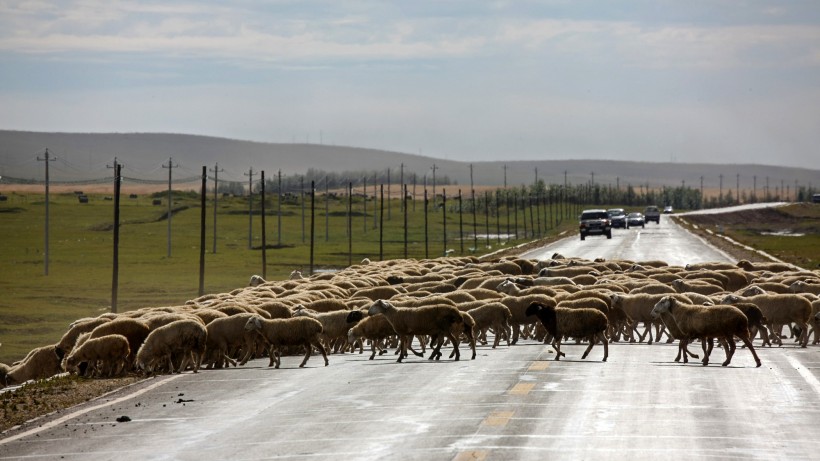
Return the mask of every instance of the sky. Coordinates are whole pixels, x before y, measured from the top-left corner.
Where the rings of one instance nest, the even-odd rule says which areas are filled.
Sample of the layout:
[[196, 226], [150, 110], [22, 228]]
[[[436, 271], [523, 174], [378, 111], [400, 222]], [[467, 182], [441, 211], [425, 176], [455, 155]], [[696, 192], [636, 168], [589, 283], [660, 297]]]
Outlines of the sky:
[[582, 159], [767, 164], [818, 169], [820, 138], [820, 3], [816, 1], [697, 0], [405, 1], [232, 1], [0, 0], [0, 129], [59, 132], [155, 132], [196, 134], [266, 142], [304, 142], [375, 148], [461, 161]]

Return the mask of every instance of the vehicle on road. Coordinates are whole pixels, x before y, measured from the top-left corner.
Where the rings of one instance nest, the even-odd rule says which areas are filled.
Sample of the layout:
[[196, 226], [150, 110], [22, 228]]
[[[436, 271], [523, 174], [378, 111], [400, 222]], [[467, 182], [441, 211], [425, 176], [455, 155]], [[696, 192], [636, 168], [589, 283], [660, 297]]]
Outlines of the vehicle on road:
[[660, 212], [657, 206], [647, 206], [644, 211], [643, 215], [644, 215], [645, 222], [653, 221], [657, 224], [659, 224], [660, 218]]
[[627, 228], [641, 226], [639, 227], [645, 228], [645, 219], [643, 214], [639, 212], [633, 212], [628, 215], [626, 219], [627, 223]]
[[612, 239], [612, 232], [611, 223], [607, 211], [603, 209], [591, 209], [583, 211], [580, 217], [580, 222], [579, 227], [581, 240], [585, 240], [587, 235], [605, 235], [608, 239]]
[[615, 208], [607, 210], [611, 224], [611, 228], [626, 228], [626, 214], [624, 208]]
[[663, 213], [666, 214], [672, 214], [673, 212], [673, 207], [670, 205], [668, 205], [664, 207]]

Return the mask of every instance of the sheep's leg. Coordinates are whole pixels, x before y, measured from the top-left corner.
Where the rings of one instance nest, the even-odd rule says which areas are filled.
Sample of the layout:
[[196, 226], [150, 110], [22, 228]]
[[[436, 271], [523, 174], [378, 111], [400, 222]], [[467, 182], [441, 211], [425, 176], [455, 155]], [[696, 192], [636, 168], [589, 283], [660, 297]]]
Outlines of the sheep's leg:
[[552, 343], [553, 348], [556, 350], [556, 355], [554, 359], [555, 361], [559, 361], [562, 355], [566, 356], [560, 350], [560, 345], [561, 339], [560, 335], [557, 335], [554, 339]]
[[369, 360], [374, 360], [376, 353], [376, 342], [375, 340], [371, 340], [371, 355], [369, 358]]
[[727, 346], [729, 346], [725, 349], [726, 355], [726, 360], [722, 364], [722, 366], [728, 366], [730, 363], [736, 349], [736, 345], [734, 339], [731, 337], [729, 337]]
[[317, 340], [313, 341], [305, 341], [304, 345], [306, 352], [302, 362], [301, 362], [299, 366], [300, 368], [304, 367], [311, 355], [312, 350], [312, 346], [316, 346], [325, 356], [326, 361], [325, 349], [323, 345], [321, 340]]
[[328, 366], [329, 364], [328, 358], [326, 354], [325, 353], [324, 354], [322, 349], [319, 349], [320, 353], [322, 353], [323, 358], [324, 360], [325, 366]]
[[808, 325], [804, 322], [800, 321], [797, 325], [801, 330], [801, 333], [799, 337], [800, 348], [805, 348], [807, 347], [809, 335], [808, 334]]
[[268, 367], [270, 367], [276, 365], [276, 350], [274, 346], [270, 344], [268, 352], [269, 358], [269, 363]]
[[748, 337], [740, 337], [741, 340], [751, 352], [756, 363], [756, 367], [760, 367], [761, 363], [760, 359], [756, 353], [751, 341]]
[[407, 348], [406, 336], [400, 336], [399, 341], [399, 349], [398, 347], [399, 356], [397, 362], [400, 364], [406, 355], [406, 346]]
[[[713, 341], [712, 337], [707, 339], [702, 339], [702, 348], [704, 352], [704, 358], [702, 359], [702, 363], [704, 366], [708, 365], [709, 359], [710, 354], [713, 347]], [[708, 351], [707, 348], [707, 342], [708, 344]]]
[[602, 360], [604, 362], [606, 362], [608, 358], [608, 341], [606, 337], [605, 337], [603, 333], [601, 333], [601, 341], [603, 344], [604, 352], [604, 356]]
[[408, 336], [407, 340], [406, 347], [403, 352], [405, 357], [407, 357], [407, 350], [409, 349], [415, 355], [419, 357], [423, 357], [426, 350], [425, 346], [425, 342], [423, 338], [417, 336], [417, 338], [421, 344], [421, 352], [415, 351], [412, 347], [412, 342], [414, 338], [413, 336]]
[[[455, 361], [459, 361], [460, 359], [459, 343], [457, 339], [453, 334], [449, 333], [448, 333], [447, 337], [451, 340], [452, 343], [454, 348], [453, 352], [455, 355]], [[473, 355], [473, 360], [475, 357], [475, 355]]]
[[595, 344], [596, 338], [597, 335], [592, 335], [589, 339], [589, 344], [588, 346], [582, 355], [582, 360], [586, 358]]
[[511, 344], [514, 345], [516, 344], [519, 338], [520, 333], [519, 329], [520, 325], [516, 323], [512, 323], [514, 324], [511, 324], [512, 332], [512, 339]]

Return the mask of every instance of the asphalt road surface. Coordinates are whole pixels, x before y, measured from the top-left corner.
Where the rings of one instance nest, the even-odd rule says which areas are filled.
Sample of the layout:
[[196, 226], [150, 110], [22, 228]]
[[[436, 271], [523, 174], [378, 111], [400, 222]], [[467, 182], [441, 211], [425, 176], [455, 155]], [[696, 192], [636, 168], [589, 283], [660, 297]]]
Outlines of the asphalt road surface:
[[709, 245], [702, 239], [688, 232], [678, 225], [667, 215], [662, 215], [659, 223], [647, 223], [644, 228], [634, 227], [627, 229], [617, 228], [612, 230], [612, 238], [608, 239], [602, 235], [590, 235], [583, 242], [577, 232], [571, 236], [541, 248], [525, 253], [522, 257], [533, 259], [550, 259], [554, 253], [559, 253], [567, 257], [578, 257], [592, 260], [599, 257], [610, 259], [622, 259], [638, 261], [653, 260], [662, 260], [671, 265], [685, 266], [686, 264], [710, 261], [733, 261], [729, 255]]
[[[585, 346], [565, 345], [566, 358], [556, 363], [551, 348], [526, 339], [516, 346], [480, 347], [476, 360], [434, 362], [412, 356], [399, 365], [392, 353], [368, 362], [366, 354], [331, 355], [328, 368], [314, 355], [303, 370], [297, 367], [301, 357], [283, 357], [281, 370], [267, 368], [267, 359], [254, 360], [244, 367], [154, 378], [2, 435], [0, 442], [0, 460], [191, 460], [334, 459], [461, 460], [484, 459], [738, 459], [818, 459], [820, 444], [816, 431], [820, 416], [820, 348], [800, 349], [787, 340], [782, 348], [757, 348], [764, 366], [755, 368], [750, 352], [739, 347], [729, 368], [720, 366], [724, 353], [716, 348], [710, 366], [675, 364], [676, 345], [612, 344], [607, 362], [601, 362], [603, 348], [598, 344], [586, 360], [579, 360]], [[694, 243], [678, 244], [679, 229], [662, 217], [660, 225], [615, 232], [612, 240], [590, 237], [583, 244], [583, 255], [560, 245], [545, 252], [561, 251], [569, 255], [659, 259], [673, 254], [673, 264], [719, 258], [704, 255], [707, 249]], [[130, 421], [116, 422], [125, 415]]]

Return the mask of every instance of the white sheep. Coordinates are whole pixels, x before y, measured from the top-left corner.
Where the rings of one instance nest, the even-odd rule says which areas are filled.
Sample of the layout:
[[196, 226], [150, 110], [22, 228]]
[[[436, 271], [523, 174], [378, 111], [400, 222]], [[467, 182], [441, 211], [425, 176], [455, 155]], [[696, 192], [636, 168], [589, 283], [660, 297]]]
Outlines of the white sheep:
[[[427, 335], [445, 337], [451, 341], [455, 349], [455, 360], [459, 360], [458, 343], [453, 330], [459, 330], [462, 326], [464, 321], [459, 310], [452, 306], [447, 305], [433, 306], [426, 306], [415, 308], [402, 308], [394, 306], [390, 302], [379, 299], [368, 308], [368, 315], [384, 314], [388, 321], [393, 327], [400, 339], [400, 353], [397, 361], [401, 362], [407, 355], [408, 345], [413, 335]], [[440, 356], [440, 349], [443, 343], [439, 341], [434, 347], [430, 359]]]
[[[160, 327], [150, 333], [137, 353], [137, 363], [139, 367], [149, 373], [153, 372], [155, 365], [160, 364], [167, 360], [168, 371], [179, 373], [186, 369], [187, 365], [191, 362], [194, 374], [198, 372], [206, 349], [207, 337], [206, 327], [199, 321], [193, 320], [178, 320]], [[175, 369], [173, 361], [174, 356], [182, 357], [179, 367]]]
[[320, 337], [325, 347], [326, 353], [330, 354], [336, 345], [338, 350], [344, 351], [346, 344], [336, 344], [339, 341], [346, 342], [349, 329], [356, 323], [360, 321], [364, 316], [362, 312], [358, 310], [349, 311], [343, 310], [328, 312], [318, 312], [303, 308], [298, 308], [294, 310], [293, 317], [299, 317], [304, 316], [316, 319], [322, 324], [323, 330]]
[[502, 336], [506, 341], [508, 347], [510, 343], [511, 329], [509, 323], [512, 316], [511, 312], [504, 304], [497, 302], [492, 302], [466, 311], [473, 319], [475, 323], [474, 337], [479, 334], [484, 338], [483, 343], [486, 344], [486, 331], [491, 328], [494, 332], [494, 339], [492, 347], [494, 349], [497, 347]]
[[61, 365], [61, 360], [56, 352], [56, 345], [50, 345], [33, 349], [23, 360], [12, 365], [6, 375], [6, 380], [9, 385], [18, 385], [30, 380], [49, 378], [63, 371]]
[[246, 332], [245, 327], [247, 320], [258, 314], [244, 313], [214, 320], [206, 326], [207, 333], [206, 356], [204, 362], [207, 368], [221, 368], [230, 364], [236, 366], [234, 359], [240, 349], [244, 355], [249, 351], [256, 351], [255, 343], [257, 336], [254, 332]]
[[533, 302], [526, 310], [526, 315], [537, 317], [547, 331], [553, 338], [552, 346], [557, 351], [554, 360], [560, 360], [560, 356], [566, 356], [560, 350], [562, 338], [565, 336], [588, 340], [589, 344], [581, 358], [585, 359], [597, 341], [602, 341], [604, 349], [604, 356], [602, 361], [606, 361], [608, 357], [608, 340], [605, 335], [609, 325], [606, 316], [598, 310], [589, 308], [570, 309], [566, 308], [557, 308], [552, 305], [545, 305]]
[[739, 302], [747, 302], [757, 305], [767, 320], [767, 325], [770, 329], [770, 339], [782, 345], [780, 335], [783, 325], [795, 324], [801, 331], [799, 342], [802, 347], [806, 347], [808, 342], [808, 324], [810, 320], [812, 309], [811, 303], [803, 296], [792, 294], [767, 294], [748, 297], [743, 297], [732, 294], [724, 297], [721, 303], [728, 304], [735, 304]]
[[[319, 321], [309, 317], [295, 317], [287, 319], [265, 319], [260, 316], [253, 316], [246, 321], [245, 331], [255, 332], [268, 344], [268, 353], [270, 358], [269, 367], [279, 368], [281, 363], [280, 354], [280, 346], [291, 346], [304, 345], [306, 353], [299, 367], [304, 367], [311, 355], [312, 348], [316, 347], [324, 358], [325, 366], [329, 364], [327, 356], [320, 340], [320, 335], [322, 331], [322, 325]], [[247, 360], [247, 354], [242, 363]]]
[[[658, 318], [665, 312], [670, 313], [684, 337], [683, 341], [698, 338], [703, 339], [704, 357], [702, 361], [703, 365], [708, 365], [709, 355], [706, 349], [706, 340], [713, 338], [723, 339], [728, 346], [726, 350], [726, 359], [721, 366], [728, 366], [736, 349], [734, 337], [738, 337], [751, 352], [755, 360], [757, 368], [761, 366], [761, 362], [750, 339], [747, 317], [736, 307], [728, 305], [702, 306], [688, 304], [670, 296], [665, 296], [653, 307], [652, 316]], [[685, 353], [684, 362], [688, 362]]]
[[[371, 355], [368, 360], [373, 360], [378, 350], [380, 355], [386, 352], [382, 343], [397, 334], [384, 315], [379, 314], [365, 317], [348, 330], [348, 344], [353, 345], [360, 343], [365, 339], [371, 341]], [[423, 356], [415, 351], [411, 347], [411, 352], [418, 356]], [[363, 353], [363, 344], [360, 348], [360, 353]]]
[[127, 370], [128, 358], [131, 353], [128, 340], [124, 335], [112, 334], [90, 339], [90, 335], [63, 360], [63, 368], [70, 373], [79, 374], [79, 365], [84, 362], [88, 364], [90, 372], [89, 376], [101, 376], [110, 377], [119, 375]]

